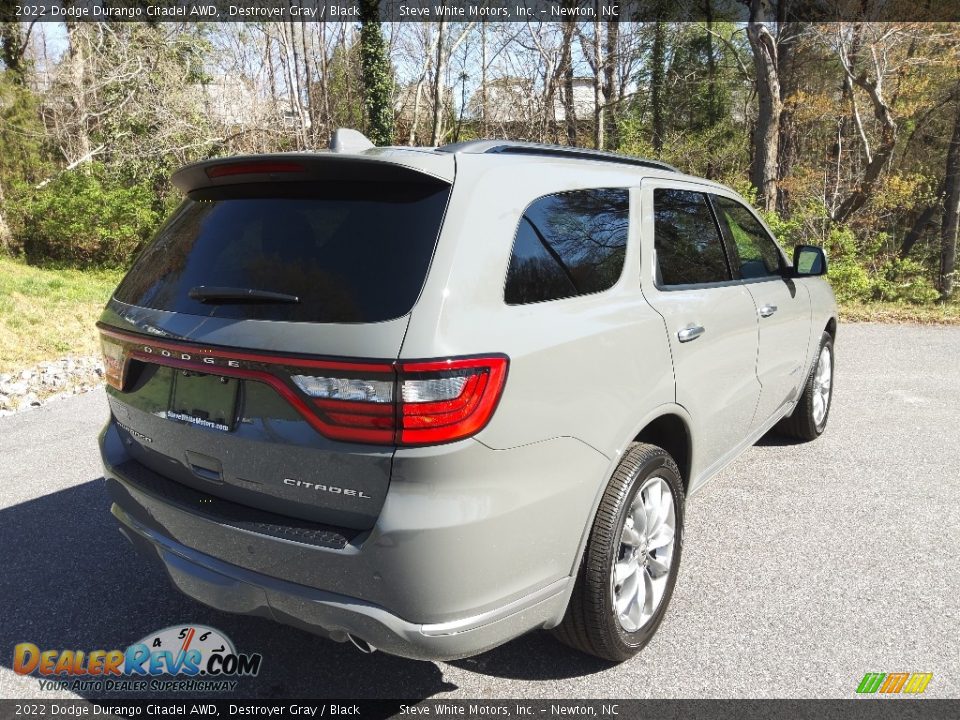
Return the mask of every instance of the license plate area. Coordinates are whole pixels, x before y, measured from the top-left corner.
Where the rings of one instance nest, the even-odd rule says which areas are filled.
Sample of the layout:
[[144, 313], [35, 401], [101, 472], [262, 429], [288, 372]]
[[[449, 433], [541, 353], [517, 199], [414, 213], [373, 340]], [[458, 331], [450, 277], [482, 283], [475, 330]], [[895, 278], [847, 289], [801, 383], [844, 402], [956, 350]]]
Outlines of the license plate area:
[[170, 405], [167, 414], [168, 418], [223, 432], [231, 432], [236, 426], [236, 410], [240, 381], [234, 378], [178, 370], [174, 374]]

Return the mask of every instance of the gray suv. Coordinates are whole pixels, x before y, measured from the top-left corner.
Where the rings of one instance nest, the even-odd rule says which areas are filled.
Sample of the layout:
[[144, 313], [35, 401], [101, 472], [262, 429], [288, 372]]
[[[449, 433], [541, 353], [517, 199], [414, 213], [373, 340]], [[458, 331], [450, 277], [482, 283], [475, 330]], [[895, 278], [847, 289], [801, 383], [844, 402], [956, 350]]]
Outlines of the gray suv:
[[771, 428], [808, 441], [823, 432], [830, 409], [836, 312], [822, 249], [800, 245], [789, 260], [755, 212], [730, 189], [652, 161], [586, 150], [501, 141], [475, 141], [435, 148], [375, 148], [354, 131], [338, 131], [331, 151], [215, 159], [184, 167], [172, 177], [186, 199], [138, 258], [104, 311], [100, 327], [111, 416], [99, 439], [113, 511], [122, 532], [187, 595], [221, 610], [263, 616], [358, 646], [414, 658], [451, 659], [478, 653], [535, 629], [546, 628], [578, 650], [619, 662], [646, 645], [662, 621], [676, 581], [681, 556], [685, 499]]

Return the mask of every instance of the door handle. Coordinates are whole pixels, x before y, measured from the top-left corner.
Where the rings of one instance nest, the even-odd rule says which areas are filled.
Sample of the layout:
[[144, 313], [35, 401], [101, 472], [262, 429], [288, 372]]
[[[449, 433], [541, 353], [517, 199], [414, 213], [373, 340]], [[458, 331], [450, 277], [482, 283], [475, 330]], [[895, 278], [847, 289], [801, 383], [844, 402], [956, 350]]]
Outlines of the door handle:
[[705, 330], [704, 326], [694, 325], [690, 325], [678, 331], [678, 338], [681, 343], [689, 342], [704, 334]]
[[776, 305], [767, 304], [761, 307], [758, 312], [760, 316], [765, 318], [771, 316], [776, 313], [778, 309]]

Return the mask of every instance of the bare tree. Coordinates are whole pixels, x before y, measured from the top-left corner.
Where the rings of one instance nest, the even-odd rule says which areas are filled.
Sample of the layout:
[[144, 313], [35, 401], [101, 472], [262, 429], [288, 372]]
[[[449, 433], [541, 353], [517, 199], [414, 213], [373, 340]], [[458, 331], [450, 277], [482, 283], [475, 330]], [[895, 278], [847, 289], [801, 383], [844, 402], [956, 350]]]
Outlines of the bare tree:
[[[897, 142], [897, 125], [894, 115], [894, 107], [900, 83], [910, 58], [915, 50], [915, 41], [904, 33], [904, 28], [896, 24], [870, 25], [859, 24], [851, 26], [840, 23], [836, 28], [834, 47], [843, 71], [846, 93], [850, 101], [850, 113], [866, 159], [866, 163], [854, 187], [832, 212], [832, 219], [837, 222], [845, 222], [865, 205], [883, 169], [891, 159]], [[857, 89], [863, 92], [869, 100], [877, 130], [875, 143], [871, 143], [857, 100]], [[868, 67], [861, 68], [857, 66], [858, 53], [852, 52], [852, 48], [859, 47], [864, 31], [870, 35], [863, 39], [863, 54], [868, 56]], [[894, 59], [894, 49], [905, 41], [910, 42], [905, 56], [898, 61]], [[889, 98], [886, 94], [888, 78], [894, 86]]]
[[777, 200], [779, 133], [782, 104], [778, 71], [778, 53], [777, 42], [768, 25], [773, 19], [768, 0], [751, 0], [749, 21], [747, 25], [747, 34], [752, 49], [758, 105], [757, 118], [753, 139], [753, 160], [751, 170], [751, 182], [757, 190], [759, 203], [767, 210], [773, 210]]
[[[446, 56], [444, 50], [445, 17], [441, 16], [437, 29], [436, 61], [434, 65], [433, 98], [433, 111], [431, 136], [430, 145], [439, 145], [442, 131], [444, 91], [443, 82]], [[444, 0], [443, 7], [447, 6]]]

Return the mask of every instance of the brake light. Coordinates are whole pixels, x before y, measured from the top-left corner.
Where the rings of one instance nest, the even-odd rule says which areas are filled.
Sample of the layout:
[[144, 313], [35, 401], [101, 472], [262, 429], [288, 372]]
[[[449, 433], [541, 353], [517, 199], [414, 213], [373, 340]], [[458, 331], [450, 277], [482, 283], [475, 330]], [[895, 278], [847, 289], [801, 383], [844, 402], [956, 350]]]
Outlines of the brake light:
[[301, 173], [305, 172], [305, 168], [301, 163], [278, 161], [255, 161], [251, 162], [230, 163], [220, 164], [206, 168], [206, 175], [211, 179], [228, 176], [247, 174]]
[[437, 444], [465, 438], [477, 433], [487, 424], [497, 405], [505, 382], [508, 362], [505, 357], [486, 357], [415, 363], [400, 363], [400, 390], [398, 444], [403, 445]]
[[406, 445], [440, 444], [466, 438], [478, 432], [487, 424], [497, 404], [506, 378], [507, 358], [496, 356], [480, 358], [457, 358], [439, 361], [396, 363], [393, 377], [375, 376], [368, 371], [358, 377], [344, 375], [296, 375], [291, 378], [303, 393], [309, 396], [323, 433], [329, 437], [346, 441]]

